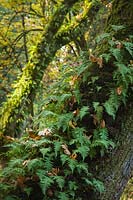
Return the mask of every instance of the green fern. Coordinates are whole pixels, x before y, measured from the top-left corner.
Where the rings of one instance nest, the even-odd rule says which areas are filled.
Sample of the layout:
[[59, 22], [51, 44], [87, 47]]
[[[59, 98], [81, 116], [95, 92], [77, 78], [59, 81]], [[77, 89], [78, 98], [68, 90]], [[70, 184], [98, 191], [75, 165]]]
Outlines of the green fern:
[[59, 120], [57, 124], [58, 129], [62, 128], [64, 132], [65, 131], [68, 129], [69, 129], [69, 123], [73, 118], [73, 113], [70, 112], [70, 113], [63, 114], [59, 116], [58, 120]]
[[92, 182], [92, 184], [95, 188], [95, 189], [101, 193], [105, 191], [105, 188], [102, 182], [94, 178]]
[[101, 35], [97, 37], [96, 42], [98, 43], [104, 40], [105, 39], [111, 38], [109, 37], [112, 36], [108, 33], [103, 33], [105, 34], [101, 34]]
[[44, 163], [42, 159], [40, 158], [35, 158], [33, 159], [28, 161], [27, 166], [29, 171], [33, 172], [32, 173], [36, 171], [36, 169], [41, 168], [44, 166]]
[[[51, 156], [49, 156], [51, 154], [47, 155], [47, 157], [45, 156], [45, 159], [44, 159], [44, 166], [43, 166], [45, 168], [46, 171], [50, 171], [52, 168], [53, 167], [53, 158], [52, 155]], [[52, 154], [52, 153], [51, 153]]]
[[83, 173], [83, 172], [88, 175], [89, 175], [88, 166], [88, 164], [84, 162], [79, 162], [77, 165], [77, 170], [79, 174]]
[[21, 199], [14, 195], [10, 196], [8, 196], [3, 200], [19, 200]]
[[124, 46], [131, 56], [133, 57], [133, 43], [129, 42], [123, 42]]
[[74, 181], [70, 181], [68, 182], [70, 191], [76, 191], [78, 188], [78, 186], [76, 182]]
[[112, 92], [109, 98], [104, 104], [105, 109], [108, 114], [113, 117], [114, 120], [116, 116], [116, 113], [120, 104], [120, 100], [118, 96], [115, 91], [112, 91]]
[[110, 50], [111, 54], [113, 55], [118, 62], [122, 62], [123, 58], [122, 53], [121, 55], [121, 50], [117, 48], [113, 48], [111, 49]]
[[57, 156], [60, 151], [62, 142], [58, 141], [54, 141], [53, 145], [54, 143], [54, 147], [55, 157], [57, 157]]
[[89, 155], [90, 148], [87, 146], [84, 145], [79, 147], [73, 152], [75, 153], [79, 153], [81, 156], [84, 162], [85, 158]]
[[65, 192], [59, 192], [58, 195], [58, 199], [61, 200], [69, 200], [69, 195]]
[[42, 148], [41, 147], [40, 151], [42, 154], [44, 159], [46, 154], [47, 156], [47, 153], [51, 151], [51, 148], [49, 147], [46, 148], [46, 147]]
[[112, 28], [115, 32], [120, 31], [126, 28], [122, 25], [111, 25]]
[[40, 180], [40, 184], [43, 194], [46, 195], [46, 192], [49, 187], [50, 189], [50, 185], [51, 187], [53, 183], [54, 185], [54, 180], [50, 177], [46, 176], [43, 170], [38, 170], [36, 174], [39, 176]]
[[89, 113], [89, 110], [88, 106], [83, 106], [80, 110], [79, 115], [81, 121], [83, 117]]
[[68, 161], [68, 165], [71, 170], [72, 174], [73, 174], [75, 169], [76, 169], [78, 163], [77, 160], [76, 160], [69, 158]]
[[63, 176], [54, 176], [52, 177], [54, 181], [58, 184], [59, 188], [62, 190], [65, 184], [65, 180]]

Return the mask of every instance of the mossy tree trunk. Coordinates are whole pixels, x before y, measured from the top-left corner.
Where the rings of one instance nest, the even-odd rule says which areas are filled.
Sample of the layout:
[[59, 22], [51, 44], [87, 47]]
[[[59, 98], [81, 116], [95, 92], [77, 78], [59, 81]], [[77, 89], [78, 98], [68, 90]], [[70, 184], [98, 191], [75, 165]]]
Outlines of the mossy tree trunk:
[[[132, 109], [131, 96], [125, 107], [123, 106], [120, 108], [118, 110], [115, 121], [112, 127], [113, 140], [115, 141], [116, 147], [110, 150], [106, 155], [101, 158], [98, 158], [92, 162], [92, 171], [96, 176], [98, 178], [104, 183], [105, 188], [105, 192], [100, 195], [95, 193], [91, 194], [92, 196], [88, 199], [95, 200], [119, 200], [126, 185], [129, 180], [133, 174], [133, 151], [132, 147], [133, 143], [132, 142], [133, 120], [133, 111]], [[125, 40], [128, 36], [133, 34], [133, 1], [131, 0], [127, 1], [123, 0], [113, 0], [112, 11], [109, 17], [107, 22], [107, 26], [105, 30], [107, 32], [112, 32], [111, 25], [121, 26], [121, 25], [125, 27], [125, 29], [118, 31], [114, 34], [114, 37], [121, 40]], [[108, 74], [110, 65], [105, 70]], [[130, 58], [125, 55], [125, 59], [126, 61]], [[100, 78], [104, 80], [104, 75]], [[102, 47], [101, 51], [103, 52], [104, 50]], [[98, 48], [99, 52], [101, 50]], [[110, 74], [111, 76], [111, 71]], [[98, 94], [101, 95], [103, 94]]]
[[[87, 7], [80, 20], [76, 20], [74, 24], [66, 25], [65, 29], [61, 29], [62, 25], [67, 13], [72, 9], [73, 5], [79, 1], [77, 0], [72, 0], [66, 1], [64, 0], [52, 16], [50, 22], [45, 28], [44, 32], [40, 41], [34, 50], [27, 64], [23, 70], [22, 75], [18, 81], [18, 83], [14, 85], [14, 90], [2, 108], [0, 120], [0, 129], [3, 134], [13, 135], [11, 129], [9, 132], [8, 130], [11, 126], [12, 122], [16, 121], [18, 116], [19, 110], [21, 107], [23, 101], [29, 101], [31, 94], [34, 96], [39, 85], [42, 79], [44, 72], [48, 65], [52, 60], [55, 54], [62, 46], [67, 44], [72, 41], [79, 36], [79, 33], [82, 28], [85, 27], [86, 21], [88, 16], [90, 15], [92, 16], [91, 10], [93, 10], [93, 7], [96, 14], [95, 8], [99, 4], [91, 3], [87, 3]], [[14, 125], [12, 129], [15, 129]], [[93, 14], [94, 16], [94, 11]]]
[[98, 178], [104, 183], [105, 189], [104, 193], [102, 193], [99, 197], [99, 194], [93, 193], [92, 196], [91, 200], [119, 200], [123, 192], [123, 191], [127, 184], [129, 179], [132, 177], [133, 173], [133, 156], [132, 141], [133, 121], [133, 114], [132, 105], [130, 104], [125, 110], [121, 111], [119, 111], [119, 115], [117, 119], [117, 123], [121, 123], [121, 124], [118, 129], [114, 129], [115, 139], [116, 145], [115, 149], [109, 151], [107, 156], [106, 154], [103, 158], [98, 159], [98, 160], [93, 162], [92, 169], [93, 167], [93, 173], [97, 175], [95, 176]]

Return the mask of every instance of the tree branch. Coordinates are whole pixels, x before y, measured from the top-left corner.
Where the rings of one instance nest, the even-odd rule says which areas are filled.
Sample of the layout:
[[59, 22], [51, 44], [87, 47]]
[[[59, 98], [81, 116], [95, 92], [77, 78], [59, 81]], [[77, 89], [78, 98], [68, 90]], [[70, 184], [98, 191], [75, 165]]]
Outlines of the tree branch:
[[[93, 4], [89, 4], [89, 5], [81, 17], [77, 21], [73, 21], [69, 26], [67, 26], [65, 30], [62, 28], [60, 29], [67, 12], [76, 1], [72, 0], [68, 2], [70, 3], [64, 3], [55, 13], [53, 18], [47, 27], [45, 32], [42, 37], [42, 39], [33, 52], [30, 59], [25, 68], [23, 68], [23, 72], [22, 75], [17, 84], [14, 85], [15, 90], [14, 91], [10, 96], [7, 101], [4, 105], [2, 109], [0, 121], [0, 125], [1, 125], [0, 129], [4, 132], [5, 132], [10, 122], [15, 114], [15, 109], [19, 108], [23, 100], [27, 98], [31, 93], [35, 95], [36, 90], [42, 79], [44, 72], [44, 71], [48, 65], [52, 60], [57, 50], [61, 48], [62, 46], [67, 44], [72, 41], [77, 37], [79, 36], [80, 31], [85, 25], [88, 18], [89, 12], [91, 17], [91, 12], [95, 7], [95, 3]], [[53, 25], [56, 24], [56, 26]]]
[[[22, 76], [18, 82], [14, 87], [15, 89], [13, 93], [10, 96], [2, 109], [1, 113], [0, 124], [0, 130], [4, 131], [7, 127], [8, 126], [10, 121], [14, 114], [15, 110], [16, 109], [21, 105], [22, 101], [27, 96], [30, 94], [32, 89], [35, 89], [40, 81], [43, 75], [44, 70], [52, 59], [58, 49], [55, 45], [53, 49], [53, 46], [51, 42], [61, 26], [66, 15], [71, 8], [78, 0], [72, 0], [66, 1], [64, 0], [60, 6], [55, 12], [52, 17], [50, 22], [47, 26], [42, 37], [42, 39], [36, 48], [28, 63], [24, 69], [23, 68], [23, 72]], [[45, 47], [45, 52], [44, 50]]]

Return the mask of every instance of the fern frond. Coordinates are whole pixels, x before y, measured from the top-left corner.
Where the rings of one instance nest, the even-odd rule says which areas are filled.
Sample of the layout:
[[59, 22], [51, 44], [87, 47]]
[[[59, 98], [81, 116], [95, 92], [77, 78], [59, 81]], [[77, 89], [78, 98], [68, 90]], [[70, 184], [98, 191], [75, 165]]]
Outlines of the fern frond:
[[45, 146], [43, 149], [42, 147], [39, 151], [42, 153], [43, 157], [44, 159], [45, 157], [45, 155], [52, 150], [50, 149], [52, 148], [48, 147], [46, 148]]
[[90, 149], [88, 146], [83, 146], [85, 145], [79, 147], [73, 152], [78, 153], [81, 155], [81, 156], [83, 160], [88, 156], [88, 153]]
[[36, 174], [37, 174], [40, 180], [40, 186], [44, 195], [46, 195], [46, 192], [49, 187], [53, 184], [54, 184], [54, 179], [53, 181], [52, 177], [49, 177], [45, 175], [43, 170], [38, 170]]
[[30, 171], [34, 172], [36, 169], [41, 168], [44, 166], [44, 162], [43, 162], [42, 158], [35, 158], [33, 159], [28, 161], [27, 166], [29, 171]]
[[80, 110], [79, 115], [81, 121], [83, 117], [89, 113], [89, 110], [88, 106], [83, 106]]
[[124, 45], [126, 49], [133, 58], [133, 43], [129, 42], [123, 42]]
[[55, 157], [57, 157], [58, 153], [59, 152], [60, 152], [62, 142], [58, 141], [55, 141], [53, 142], [54, 146]]
[[65, 182], [65, 180], [63, 176], [53, 176], [53, 180], [56, 181], [56, 182], [61, 190], [63, 189]]
[[61, 200], [69, 200], [69, 195], [65, 192], [59, 192], [58, 195], [58, 199]]
[[77, 165], [77, 170], [79, 173], [80, 175], [83, 171], [84, 172], [88, 175], [89, 174], [88, 169], [88, 164], [84, 162], [79, 162]]

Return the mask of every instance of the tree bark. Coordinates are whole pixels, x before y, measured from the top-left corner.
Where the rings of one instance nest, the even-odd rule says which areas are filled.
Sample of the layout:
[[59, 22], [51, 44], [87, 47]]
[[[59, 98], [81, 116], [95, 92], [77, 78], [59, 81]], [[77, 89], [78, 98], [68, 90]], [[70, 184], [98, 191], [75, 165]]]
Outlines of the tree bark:
[[97, 175], [95, 176], [102, 181], [104, 183], [105, 189], [104, 193], [102, 193], [99, 197], [99, 194], [93, 194], [93, 200], [119, 200], [126, 185], [128, 181], [131, 177], [133, 174], [133, 150], [132, 146], [133, 146], [132, 140], [133, 122], [133, 115], [132, 104], [128, 104], [130, 105], [123, 111], [122, 112], [124, 113], [118, 112], [118, 114], [117, 123], [121, 123], [121, 124], [118, 129], [114, 129], [115, 131], [115, 136], [114, 140], [116, 141], [116, 146], [114, 150], [110, 150], [110, 152], [102, 158], [94, 162], [93, 163], [93, 173]]
[[[128, 181], [133, 175], [133, 147], [132, 149], [133, 144], [132, 140], [133, 122], [133, 112], [131, 100], [131, 96], [130, 99], [125, 108], [119, 108], [117, 113], [117, 117], [115, 121], [115, 125], [119, 127], [116, 128], [114, 125], [112, 132], [113, 132], [113, 139], [116, 145], [115, 149], [112, 149], [103, 157], [93, 161], [92, 166], [91, 166], [93, 174], [104, 183], [105, 189], [104, 193], [100, 195], [96, 193], [92, 194], [91, 200], [119, 200], [126, 185]], [[132, 35], [133, 31], [133, 1], [131, 0], [127, 1], [123, 0], [113, 0], [112, 11], [109, 17], [107, 22], [107, 26], [104, 32], [112, 32], [111, 24], [112, 25], [120, 26], [121, 25], [125, 27], [125, 29], [116, 32], [113, 36], [117, 39], [124, 40], [130, 35]], [[125, 60], [129, 59], [125, 54]], [[109, 67], [104, 70], [108, 72]], [[104, 50], [104, 48], [101, 48], [102, 53]], [[103, 80], [105, 78], [102, 76]]]

